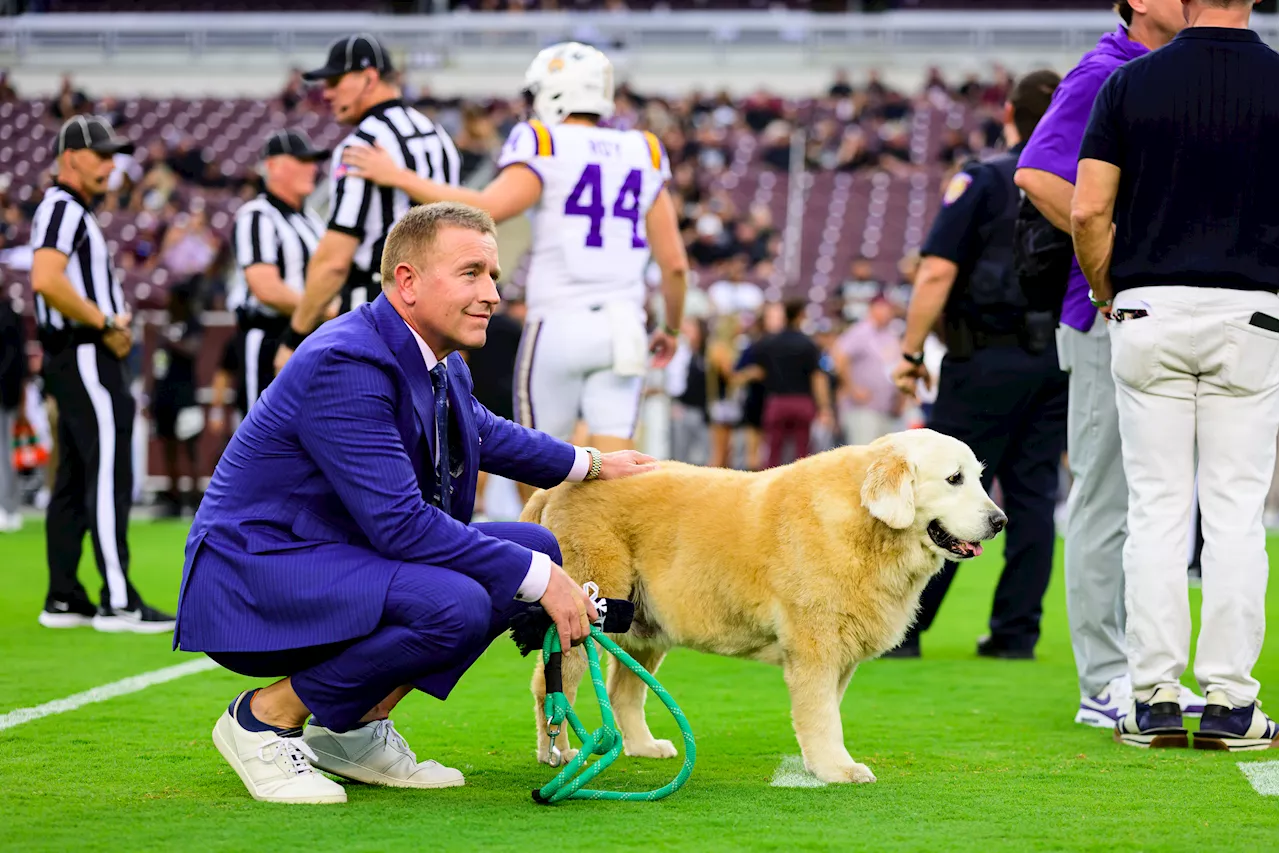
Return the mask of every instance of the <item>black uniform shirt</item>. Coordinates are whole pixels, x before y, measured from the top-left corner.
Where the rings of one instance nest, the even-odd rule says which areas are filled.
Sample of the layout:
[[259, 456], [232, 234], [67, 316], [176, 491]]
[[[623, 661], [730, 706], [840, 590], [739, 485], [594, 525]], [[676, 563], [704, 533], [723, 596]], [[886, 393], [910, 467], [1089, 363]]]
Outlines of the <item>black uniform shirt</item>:
[[[1007, 163], [1011, 156], [1014, 164], [1023, 146], [1019, 143], [1006, 154], [988, 161], [970, 163], [954, 176], [944, 192], [942, 204], [921, 250], [922, 257], [938, 257], [956, 264], [959, 270], [947, 301], [946, 311], [949, 321], [964, 318], [971, 327], [987, 334], [1013, 334], [1022, 327], [1022, 317], [1026, 306], [1014, 276], [1012, 237], [1014, 225], [1011, 203], [1018, 199], [1018, 191], [1012, 180], [1012, 169], [1001, 170], [993, 160]], [[981, 259], [989, 263], [994, 259], [987, 253], [992, 240], [1008, 240], [1006, 273], [1010, 283], [976, 301], [969, 281]]]
[[982, 225], [999, 217], [1004, 210], [1006, 198], [997, 172], [985, 164], [976, 162], [968, 165], [953, 177], [944, 192], [940, 210], [921, 249], [921, 257], [938, 257], [955, 263], [960, 269], [960, 279], [982, 251], [977, 238], [978, 230]]
[[1276, 190], [1279, 180], [1277, 103], [1280, 99], [1280, 59], [1252, 30], [1196, 27], [1184, 30], [1170, 45], [1128, 63], [1113, 74], [1098, 93], [1079, 157], [1107, 162], [1121, 169], [1114, 216], [1116, 231], [1111, 276], [1116, 293], [1132, 287], [1172, 285], [1277, 291], [1279, 205]]

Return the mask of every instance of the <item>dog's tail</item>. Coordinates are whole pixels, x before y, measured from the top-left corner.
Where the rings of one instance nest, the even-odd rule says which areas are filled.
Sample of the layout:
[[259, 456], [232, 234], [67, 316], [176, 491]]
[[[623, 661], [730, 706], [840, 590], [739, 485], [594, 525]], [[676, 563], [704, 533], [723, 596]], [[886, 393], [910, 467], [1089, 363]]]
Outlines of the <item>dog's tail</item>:
[[542, 489], [535, 492], [528, 500], [520, 516], [520, 521], [539, 524], [543, 524], [543, 514], [548, 502], [548, 490]]

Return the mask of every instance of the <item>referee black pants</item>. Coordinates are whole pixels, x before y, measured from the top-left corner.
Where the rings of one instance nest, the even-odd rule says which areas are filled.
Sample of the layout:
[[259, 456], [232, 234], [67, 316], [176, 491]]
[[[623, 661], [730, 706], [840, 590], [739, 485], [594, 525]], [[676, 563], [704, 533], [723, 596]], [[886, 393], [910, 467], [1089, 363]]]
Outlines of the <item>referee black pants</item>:
[[[1004, 545], [1005, 565], [996, 587], [989, 624], [993, 647], [1000, 650], [1033, 651], [1039, 637], [1043, 598], [1050, 581], [1056, 537], [1053, 514], [1058, 486], [1058, 471], [1066, 440], [1068, 375], [1059, 369], [1056, 347], [1051, 345], [1044, 353], [1032, 354], [1015, 345], [979, 349], [968, 359], [945, 358], [939, 377], [937, 397], [927, 427], [965, 442], [985, 466], [981, 484], [989, 492], [995, 479], [1000, 481], [1008, 524]], [[920, 632], [930, 628], [959, 565], [947, 561], [942, 572], [932, 578], [922, 594], [920, 613], [903, 644], [917, 644]]]
[[278, 336], [272, 331], [259, 328], [241, 328], [237, 332], [237, 346], [239, 350], [241, 369], [237, 390], [237, 401], [243, 418], [275, 377], [274, 361], [279, 341]]
[[100, 605], [132, 610], [140, 601], [128, 579], [129, 555], [127, 531], [132, 500], [132, 428], [136, 405], [129, 391], [126, 366], [100, 343], [72, 344], [46, 356], [44, 371], [47, 389], [57, 403], [58, 456], [55, 482], [47, 512], [46, 534], [50, 581], [48, 601], [81, 602], [89, 600], [77, 577], [85, 532], [90, 534], [96, 562], [103, 579]]

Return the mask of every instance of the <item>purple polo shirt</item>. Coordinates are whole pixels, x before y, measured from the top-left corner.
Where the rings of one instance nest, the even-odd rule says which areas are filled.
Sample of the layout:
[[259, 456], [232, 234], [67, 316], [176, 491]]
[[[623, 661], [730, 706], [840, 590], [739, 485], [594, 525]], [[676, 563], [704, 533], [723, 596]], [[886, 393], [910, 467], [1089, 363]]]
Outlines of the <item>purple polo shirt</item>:
[[[1050, 107], [1039, 123], [1021, 154], [1017, 167], [1037, 169], [1056, 175], [1074, 185], [1077, 174], [1078, 154], [1096, 96], [1106, 80], [1120, 65], [1149, 52], [1145, 46], [1129, 39], [1126, 28], [1122, 25], [1114, 32], [1103, 36], [1095, 48], [1084, 55], [1078, 65], [1064, 77], [1054, 93]], [[1089, 331], [1098, 313], [1088, 299], [1089, 287], [1077, 261], [1073, 258], [1067, 292], [1063, 303], [1062, 322], [1081, 331]]]

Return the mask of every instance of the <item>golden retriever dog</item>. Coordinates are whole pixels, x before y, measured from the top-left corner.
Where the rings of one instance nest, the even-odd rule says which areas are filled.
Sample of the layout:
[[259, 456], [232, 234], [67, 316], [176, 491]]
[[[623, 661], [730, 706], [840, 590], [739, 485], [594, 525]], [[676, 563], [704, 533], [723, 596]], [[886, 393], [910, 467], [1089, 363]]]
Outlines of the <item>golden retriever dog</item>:
[[[807, 769], [824, 782], [874, 782], [876, 776], [845, 749], [839, 706], [856, 666], [898, 645], [914, 618], [922, 589], [946, 561], [976, 557], [1007, 521], [980, 485], [981, 466], [964, 442], [924, 429], [888, 435], [867, 446], [843, 447], [762, 472], [742, 472], [665, 462], [659, 471], [617, 481], [562, 485], [533, 495], [520, 520], [546, 525], [557, 537], [564, 553], [564, 568], [578, 583], [595, 582], [604, 597], [629, 598], [637, 607], [631, 631], [613, 638], [650, 672], [656, 672], [667, 650], [678, 646], [781, 665], [791, 699], [793, 724]], [[666, 759], [677, 755], [672, 742], [653, 738], [643, 713], [647, 686], [627, 669], [612, 662], [606, 683], [627, 755]], [[540, 761], [551, 763], [551, 749], [543, 707], [545, 687], [540, 660], [532, 679]], [[581, 649], [564, 657], [564, 689], [571, 703], [587, 663]], [[574, 756], [564, 731], [557, 746], [565, 762]]]

